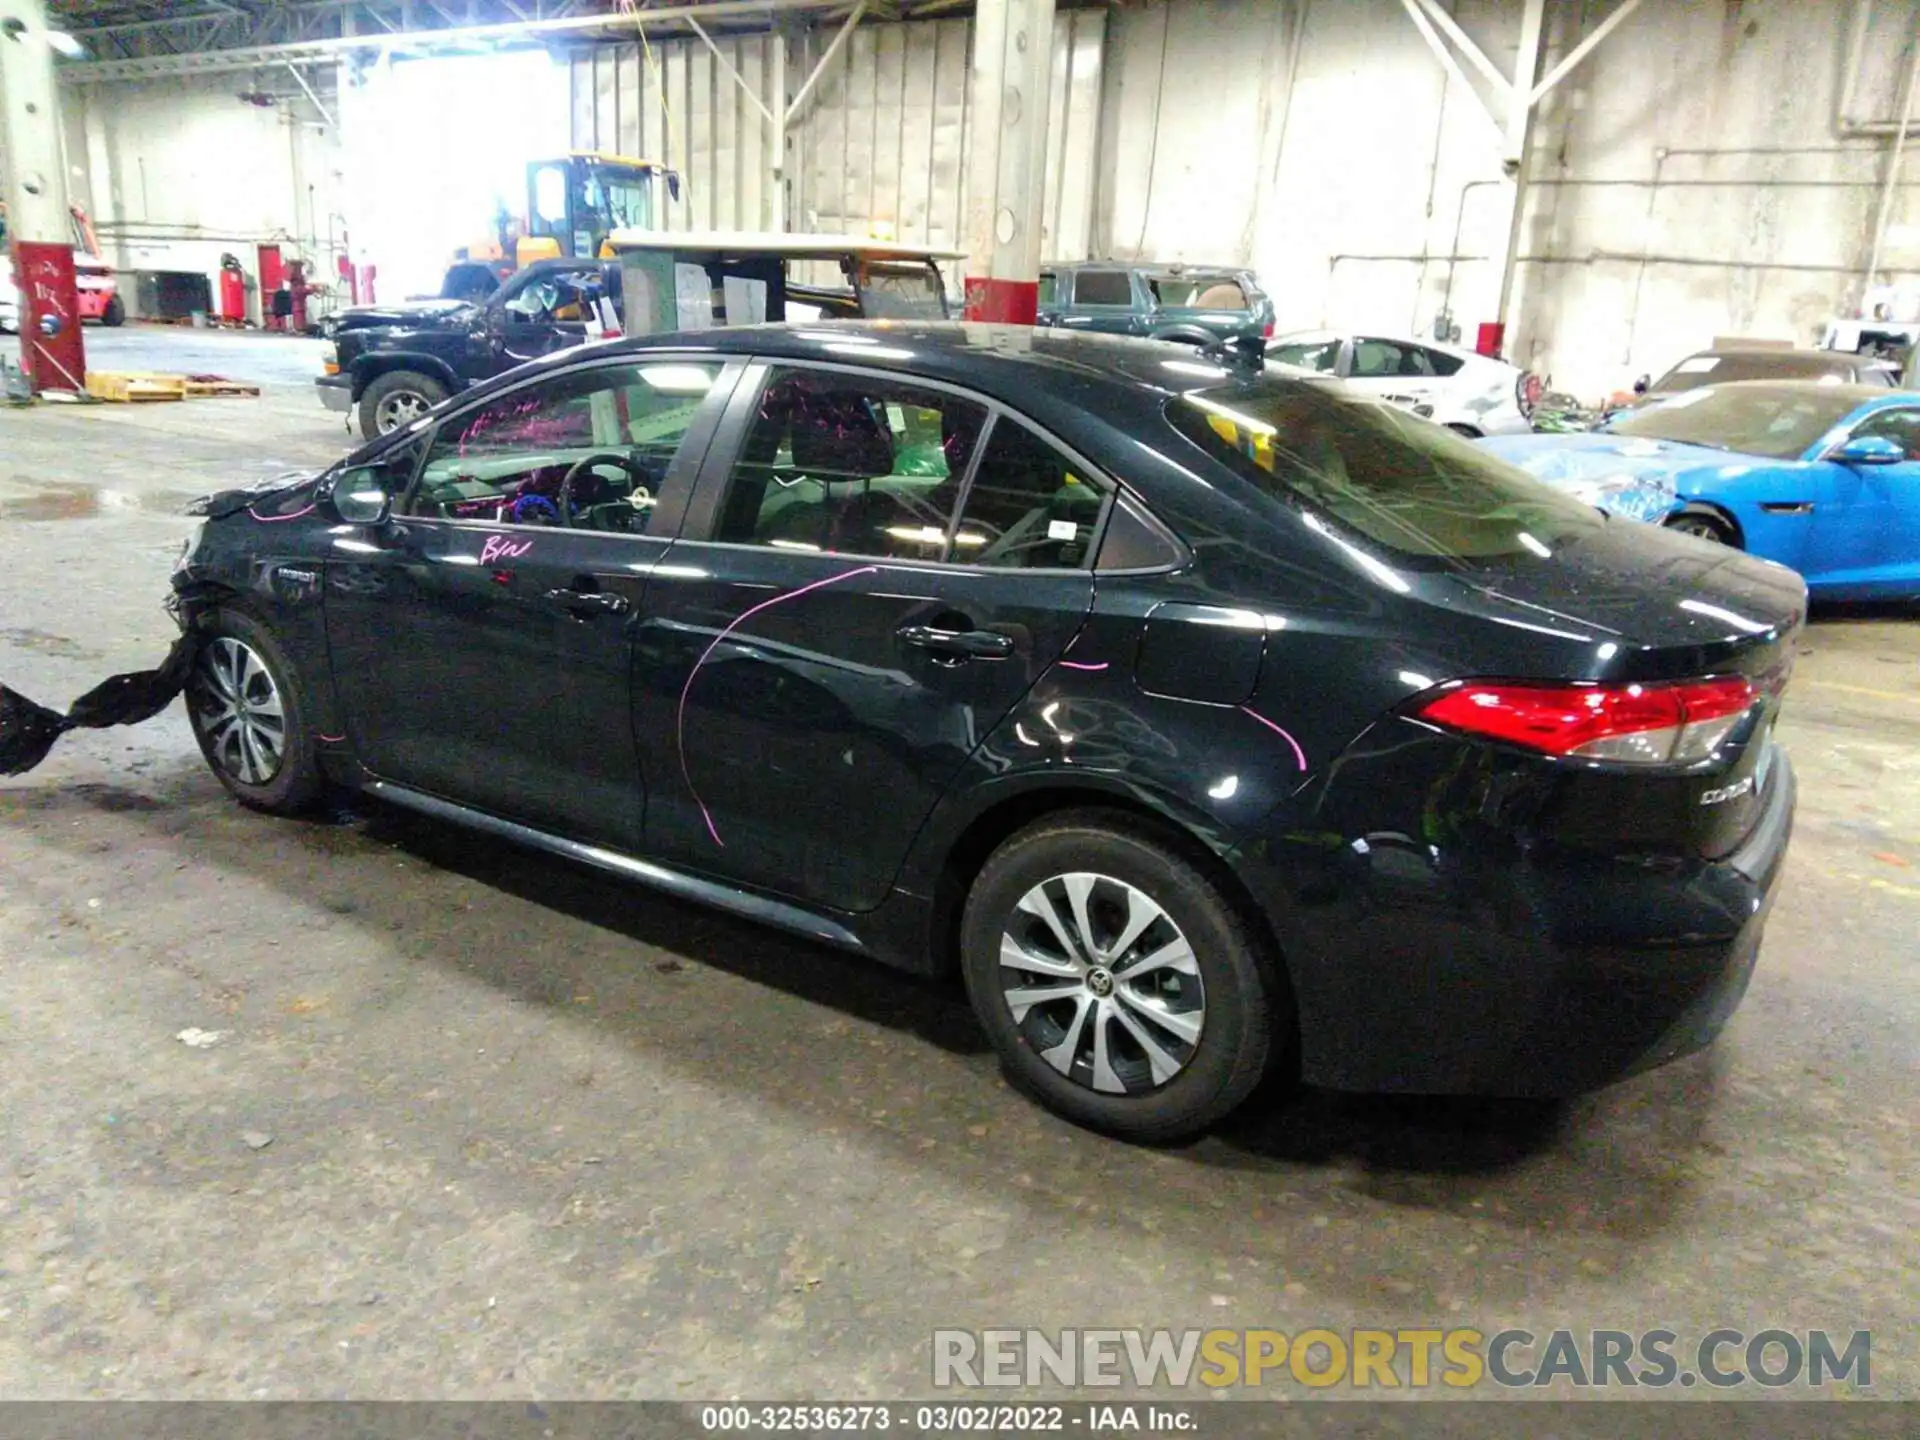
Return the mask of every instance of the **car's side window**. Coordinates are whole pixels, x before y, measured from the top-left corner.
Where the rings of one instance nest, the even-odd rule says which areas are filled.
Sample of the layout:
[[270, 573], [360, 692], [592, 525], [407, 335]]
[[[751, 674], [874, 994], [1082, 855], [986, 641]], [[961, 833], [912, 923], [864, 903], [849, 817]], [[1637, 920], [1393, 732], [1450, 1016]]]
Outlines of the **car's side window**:
[[1171, 568], [1182, 563], [1186, 557], [1182, 547], [1152, 519], [1144, 506], [1134, 497], [1122, 493], [1114, 502], [1100, 542], [1096, 568], [1101, 571], [1134, 571]]
[[1312, 342], [1299, 342], [1270, 346], [1266, 353], [1268, 358], [1278, 363], [1324, 373], [1332, 373], [1337, 365], [1340, 343], [1336, 338]]
[[1132, 306], [1133, 298], [1129, 271], [1116, 269], [1095, 269], [1076, 271], [1074, 279], [1074, 304], [1082, 305]]
[[1356, 377], [1420, 377], [1434, 373], [1423, 347], [1403, 345], [1375, 338], [1358, 338], [1355, 343], [1351, 374]]
[[1399, 348], [1381, 340], [1363, 338], [1355, 341], [1350, 369], [1350, 376], [1372, 378], [1397, 375], [1399, 367]]
[[653, 361], [566, 371], [515, 390], [448, 420], [436, 433], [408, 508], [416, 516], [508, 524], [555, 526], [633, 534], [645, 533], [651, 509], [665, 475], [701, 404], [718, 377], [720, 366], [713, 362]]
[[995, 421], [963, 504], [952, 553], [954, 562], [998, 568], [1085, 568], [1090, 564], [1091, 552], [1110, 493], [1108, 487], [1036, 433], [1004, 415]]
[[1464, 358], [1421, 346], [1419, 353], [1426, 368], [1426, 372], [1438, 377], [1447, 377], [1458, 373], [1465, 364]]
[[1855, 436], [1875, 436], [1887, 438], [1902, 446], [1908, 461], [1920, 460], [1920, 409], [1890, 409], [1877, 412], [1866, 419], [1854, 431]]
[[714, 539], [721, 542], [921, 561], [946, 559], [954, 510], [986, 420], [986, 408], [976, 401], [884, 376], [774, 367], [730, 475]]

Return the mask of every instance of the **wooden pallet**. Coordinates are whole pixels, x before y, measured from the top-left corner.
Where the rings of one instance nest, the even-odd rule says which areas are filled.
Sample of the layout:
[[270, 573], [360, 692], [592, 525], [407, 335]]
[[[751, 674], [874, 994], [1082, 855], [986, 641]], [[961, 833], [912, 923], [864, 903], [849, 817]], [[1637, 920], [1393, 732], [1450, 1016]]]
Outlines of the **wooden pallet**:
[[100, 400], [118, 403], [164, 402], [185, 400], [188, 392], [186, 379], [182, 376], [141, 373], [96, 372], [88, 371], [86, 385], [89, 394]]
[[261, 392], [258, 385], [235, 381], [214, 375], [192, 375], [134, 372], [88, 372], [87, 391], [100, 400], [121, 403], [175, 401], [193, 398], [231, 398], [258, 397]]
[[190, 375], [185, 377], [185, 393], [188, 398], [231, 398], [258, 397], [262, 391], [258, 385], [234, 381], [222, 377], [207, 375]]

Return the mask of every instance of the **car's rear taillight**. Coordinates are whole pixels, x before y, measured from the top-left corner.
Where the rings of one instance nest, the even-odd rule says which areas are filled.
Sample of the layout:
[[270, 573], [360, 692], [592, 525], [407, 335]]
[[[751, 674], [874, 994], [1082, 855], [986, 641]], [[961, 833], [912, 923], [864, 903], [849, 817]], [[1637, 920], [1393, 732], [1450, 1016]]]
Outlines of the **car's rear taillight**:
[[1523, 372], [1516, 383], [1516, 402], [1523, 415], [1531, 415], [1544, 392], [1544, 383], [1541, 377], [1531, 372]]
[[1270, 320], [1263, 325], [1262, 335], [1264, 339], [1272, 339], [1275, 333], [1276, 325], [1274, 321]]
[[1415, 711], [1418, 718], [1440, 726], [1558, 756], [1647, 765], [1680, 763], [1703, 759], [1717, 749], [1756, 700], [1755, 688], [1746, 678], [1734, 677], [1669, 684], [1629, 685], [1544, 685], [1466, 681], [1450, 687]]

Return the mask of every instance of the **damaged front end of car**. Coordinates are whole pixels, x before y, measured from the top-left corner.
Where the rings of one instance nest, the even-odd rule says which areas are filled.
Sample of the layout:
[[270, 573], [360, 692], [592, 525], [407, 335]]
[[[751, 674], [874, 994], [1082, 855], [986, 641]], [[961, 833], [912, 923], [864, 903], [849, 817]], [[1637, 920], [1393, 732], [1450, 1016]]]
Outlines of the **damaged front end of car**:
[[[113, 675], [80, 696], [60, 713], [0, 683], [0, 775], [20, 775], [40, 766], [62, 735], [73, 729], [96, 729], [144, 723], [163, 712], [184, 690], [192, 674], [200, 641], [198, 620], [238, 587], [207, 554], [209, 524], [203, 524], [184, 544], [170, 577], [171, 588], [163, 603], [181, 632], [159, 664], [150, 669]], [[250, 485], [213, 492], [190, 503], [186, 512], [212, 523], [246, 512], [260, 524], [299, 518], [313, 511], [325, 475], [284, 475]]]

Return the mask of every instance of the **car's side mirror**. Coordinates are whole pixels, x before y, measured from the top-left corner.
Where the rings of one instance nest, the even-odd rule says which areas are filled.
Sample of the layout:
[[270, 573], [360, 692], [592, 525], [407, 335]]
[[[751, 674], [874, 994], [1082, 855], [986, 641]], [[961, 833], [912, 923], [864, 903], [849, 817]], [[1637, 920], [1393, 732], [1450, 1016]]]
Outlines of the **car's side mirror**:
[[373, 468], [344, 470], [334, 481], [330, 496], [331, 506], [343, 522], [358, 525], [379, 525], [390, 516], [391, 499], [377, 470]]
[[1903, 463], [1907, 457], [1904, 447], [1885, 436], [1869, 435], [1855, 435], [1828, 453], [1828, 459], [1846, 466], [1873, 466]]
[[1647, 393], [1651, 383], [1650, 376], [1644, 374], [1633, 381], [1632, 390], [1637, 395], [1643, 395]]

